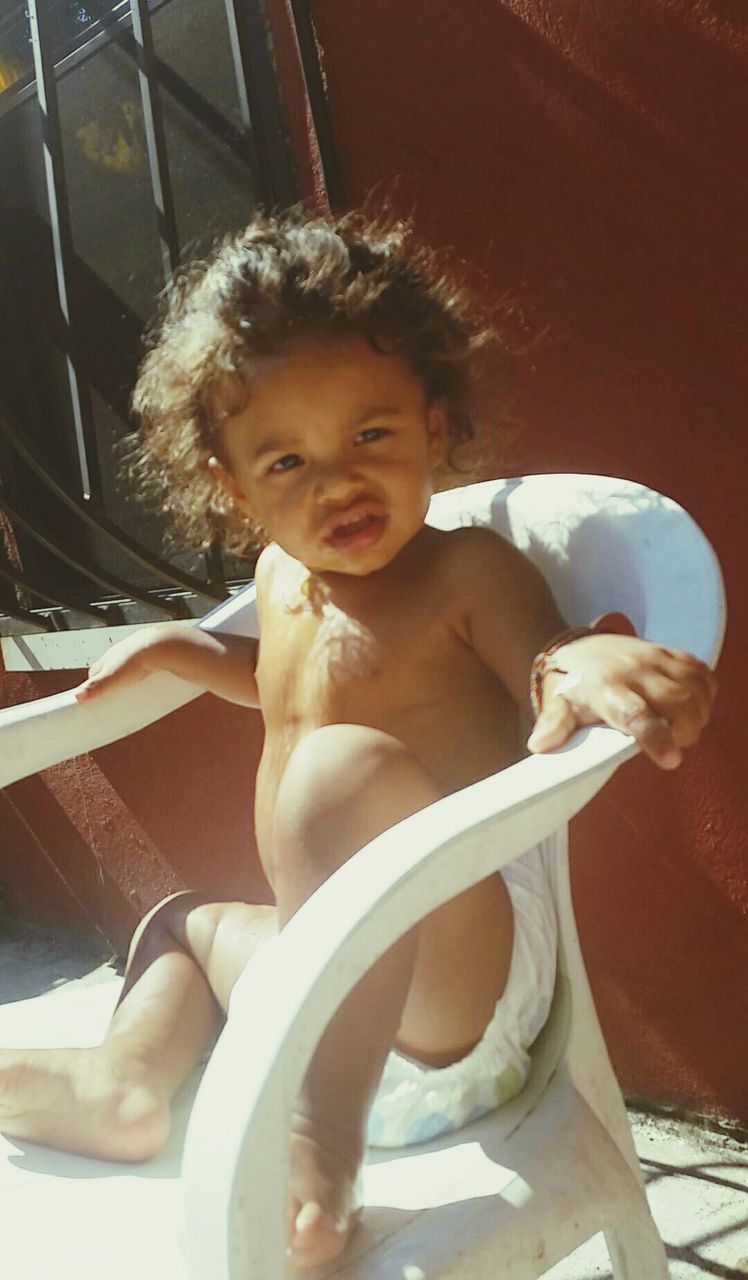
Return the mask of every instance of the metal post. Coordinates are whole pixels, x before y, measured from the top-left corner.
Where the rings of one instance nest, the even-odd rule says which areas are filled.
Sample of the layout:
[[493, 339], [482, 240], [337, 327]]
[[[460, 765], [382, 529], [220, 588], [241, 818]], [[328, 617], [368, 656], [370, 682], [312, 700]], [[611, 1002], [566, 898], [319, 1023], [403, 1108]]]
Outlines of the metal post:
[[98, 499], [101, 487], [89, 390], [77, 369], [70, 295], [70, 271], [75, 257], [65, 170], [56, 82], [49, 26], [49, 4], [44, 0], [28, 0], [31, 35], [42, 129], [45, 175], [56, 272], [58, 297], [66, 339], [65, 357], [82, 491], [85, 500]]
[[329, 204], [334, 211], [343, 208], [343, 191], [342, 176], [333, 134], [331, 116], [320, 65], [317, 43], [307, 0], [290, 0], [297, 41], [317, 143]]
[[164, 278], [168, 285], [177, 268], [179, 260], [179, 239], [170, 177], [162, 108], [159, 90], [150, 15], [147, 0], [131, 0], [131, 17], [142, 104], [153, 199], [156, 208]]
[[269, 29], [262, 0], [225, 0], [225, 8], [242, 120], [260, 186], [259, 200], [267, 209], [276, 205], [286, 207], [298, 200], [298, 184], [287, 142], [284, 118], [270, 50]]

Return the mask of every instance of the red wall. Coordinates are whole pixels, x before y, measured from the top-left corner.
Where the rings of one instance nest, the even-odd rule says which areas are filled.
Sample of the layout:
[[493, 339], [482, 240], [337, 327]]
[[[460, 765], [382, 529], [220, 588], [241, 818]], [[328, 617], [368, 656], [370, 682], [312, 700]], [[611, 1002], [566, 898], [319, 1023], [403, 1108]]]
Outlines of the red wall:
[[[743, 1049], [748, 1022], [743, 727], [746, 715], [744, 574], [746, 463], [740, 435], [747, 401], [744, 244], [748, 213], [744, 147], [747, 31], [732, 0], [627, 0], [625, 6], [554, 0], [411, 3], [401, 0], [313, 0], [348, 203], [360, 203], [373, 188], [416, 217], [426, 235], [471, 260], [474, 282], [490, 297], [500, 299], [523, 349], [519, 364], [520, 431], [508, 454], [495, 453], [493, 473], [571, 470], [609, 473], [640, 479], [675, 496], [697, 517], [719, 551], [732, 613], [721, 671], [723, 689], [714, 726], [679, 774], [662, 776], [639, 760], [628, 766], [575, 825], [574, 878], [583, 943], [614, 1062], [627, 1089], [648, 1099], [748, 1121]], [[255, 716], [204, 700], [135, 739], [0, 792], [3, 841], [0, 870], [11, 903], [36, 916], [104, 930], [119, 945], [137, 915], [162, 893], [182, 883], [219, 885], [219, 893], [262, 893], [249, 830], [250, 780], [260, 741]], [[73, 682], [73, 676], [4, 676], [2, 701], [21, 701]]]
[[745, 311], [747, 206], [745, 128], [748, 111], [748, 29], [730, 0], [633, 0], [617, 5], [570, 0], [484, 0], [478, 4], [434, 0], [426, 7], [402, 0], [318, 0], [313, 4], [349, 203], [360, 203], [372, 189], [391, 194], [397, 208], [412, 210], [426, 235], [473, 263], [475, 282], [504, 306], [526, 349], [520, 363], [520, 435], [494, 469], [499, 473], [568, 470], [608, 473], [642, 480], [674, 496], [695, 515], [719, 550], [732, 613], [721, 671], [723, 691], [712, 730], [679, 774], [662, 777], [639, 760], [628, 767], [576, 824], [574, 874], [582, 937], [614, 1061], [628, 1090], [645, 1097], [748, 1119], [744, 1048], [748, 1023], [745, 724], [747, 667], [744, 658], [747, 467], [743, 438], [748, 389]]

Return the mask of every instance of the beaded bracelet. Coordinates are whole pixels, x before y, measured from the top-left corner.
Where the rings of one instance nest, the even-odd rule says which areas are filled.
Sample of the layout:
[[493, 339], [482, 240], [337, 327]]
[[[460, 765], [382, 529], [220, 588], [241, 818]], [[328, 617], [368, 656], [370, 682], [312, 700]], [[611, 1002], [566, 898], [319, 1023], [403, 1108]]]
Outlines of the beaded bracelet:
[[533, 660], [530, 673], [530, 700], [534, 717], [537, 719], [542, 709], [543, 683], [546, 675], [554, 670], [563, 674], [563, 669], [549, 664], [549, 660], [555, 652], [567, 644], [577, 640], [598, 634], [611, 634], [636, 636], [636, 630], [628, 617], [622, 613], [613, 612], [602, 615], [587, 626], [583, 626], [568, 628], [557, 634], [538, 653]]

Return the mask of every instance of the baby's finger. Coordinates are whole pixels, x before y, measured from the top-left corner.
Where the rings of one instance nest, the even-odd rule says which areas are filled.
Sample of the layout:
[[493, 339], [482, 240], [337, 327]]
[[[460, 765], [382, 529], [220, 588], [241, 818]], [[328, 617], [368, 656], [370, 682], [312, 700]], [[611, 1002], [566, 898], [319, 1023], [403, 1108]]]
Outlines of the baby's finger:
[[94, 679], [89, 678], [74, 690], [75, 700], [81, 702], [87, 700], [95, 694], [100, 686], [98, 682]]
[[683, 756], [677, 743], [670, 723], [654, 709], [643, 697], [627, 687], [613, 687], [607, 688], [605, 695], [606, 707], [605, 722], [633, 737], [647, 756], [661, 768], [671, 770], [681, 764]]
[[672, 722], [677, 733], [682, 722], [687, 730], [692, 725], [695, 729], [694, 740], [710, 719], [718, 686], [717, 677], [711, 669], [696, 659], [690, 658], [686, 661], [666, 661], [660, 669], [668, 681], [662, 688], [662, 697], [658, 699], [655, 691], [656, 704], [666, 719]]
[[666, 646], [661, 646], [660, 651], [666, 660], [671, 660], [680, 665], [681, 670], [689, 670], [693, 673], [699, 674], [709, 681], [713, 681], [716, 686], [716, 677], [714, 672], [708, 664], [691, 653], [679, 649]]
[[717, 679], [715, 672], [707, 663], [693, 655], [681, 650], [661, 646], [659, 650], [660, 661], [674, 678], [686, 679], [695, 678], [702, 680], [708, 685], [716, 689]]
[[552, 694], [545, 699], [543, 707], [527, 742], [528, 750], [540, 753], [553, 750], [566, 742], [579, 726], [581, 721], [571, 705], [560, 695]]
[[646, 672], [637, 683], [636, 693], [647, 703], [652, 712], [670, 726], [675, 744], [680, 748], [692, 746], [696, 742], [711, 716], [717, 679], [705, 667], [703, 673], [694, 668], [684, 674], [684, 665], [666, 662], [653, 672]]

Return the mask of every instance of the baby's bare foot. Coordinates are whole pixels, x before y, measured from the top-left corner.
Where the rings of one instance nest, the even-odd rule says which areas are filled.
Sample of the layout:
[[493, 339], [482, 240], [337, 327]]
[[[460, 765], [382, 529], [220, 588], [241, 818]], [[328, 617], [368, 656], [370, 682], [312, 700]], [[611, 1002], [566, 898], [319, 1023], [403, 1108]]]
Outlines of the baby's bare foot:
[[289, 1251], [295, 1268], [309, 1268], [330, 1262], [344, 1251], [361, 1207], [358, 1201], [358, 1170], [354, 1162], [326, 1149], [314, 1139], [303, 1134], [293, 1134], [291, 1140], [291, 1214]]
[[136, 1059], [126, 1059], [103, 1046], [98, 1048], [72, 1049], [0, 1050], [0, 1132], [78, 1154], [123, 1161], [141, 1161], [158, 1152], [168, 1136], [170, 1119], [168, 1105], [158, 1094], [149, 1080], [149, 1071]]

